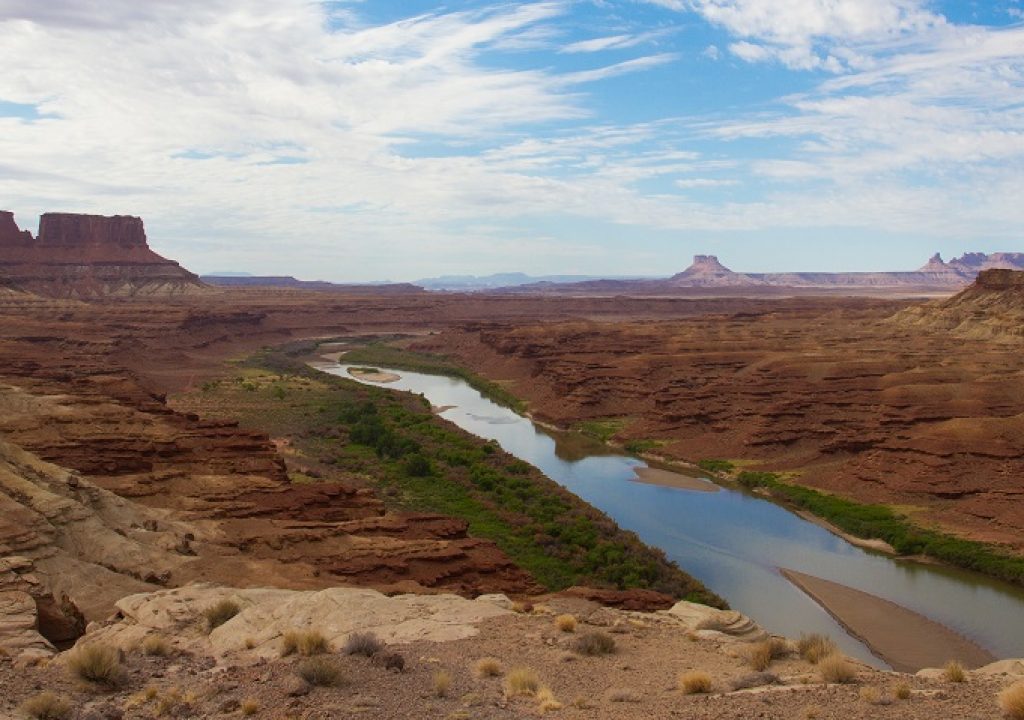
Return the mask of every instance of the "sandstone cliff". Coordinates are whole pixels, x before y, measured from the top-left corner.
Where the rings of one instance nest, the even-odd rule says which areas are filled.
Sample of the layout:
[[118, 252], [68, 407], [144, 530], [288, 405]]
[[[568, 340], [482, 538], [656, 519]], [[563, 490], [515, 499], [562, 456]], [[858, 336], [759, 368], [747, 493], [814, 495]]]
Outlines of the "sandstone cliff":
[[162, 257], [149, 248], [142, 219], [123, 215], [110, 217], [49, 212], [41, 217], [38, 238], [18, 228], [11, 212], [0, 212], [0, 276], [10, 286], [44, 296], [82, 298], [109, 296], [170, 295], [200, 292], [205, 288], [197, 277], [173, 261]]
[[892, 321], [899, 325], [945, 331], [962, 338], [997, 340], [1001, 342], [1016, 343], [1024, 340], [1024, 272], [1005, 269], [982, 270], [973, 285], [949, 299], [922, 306], [912, 307], [898, 314]]

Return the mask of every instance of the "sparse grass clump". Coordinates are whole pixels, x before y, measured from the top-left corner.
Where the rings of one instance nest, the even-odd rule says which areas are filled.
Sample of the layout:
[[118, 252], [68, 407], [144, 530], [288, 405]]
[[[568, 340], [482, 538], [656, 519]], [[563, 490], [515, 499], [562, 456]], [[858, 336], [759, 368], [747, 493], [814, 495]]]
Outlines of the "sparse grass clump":
[[240, 710], [243, 716], [251, 716], [256, 714], [259, 710], [259, 703], [253, 699], [247, 699], [241, 703]]
[[572, 614], [562, 614], [557, 617], [555, 621], [556, 627], [563, 632], [567, 633], [571, 633], [575, 632], [577, 625], [577, 620]]
[[903, 700], [908, 700], [911, 696], [911, 686], [905, 681], [898, 681], [893, 687], [893, 695], [896, 699]]
[[1001, 692], [998, 697], [999, 705], [1003, 712], [1012, 720], [1024, 720], [1024, 680], [1011, 684]]
[[872, 705], [882, 704], [882, 696], [880, 691], [877, 687], [871, 686], [865, 686], [860, 689], [859, 694], [860, 699], [865, 702]]
[[835, 652], [830, 655], [822, 659], [817, 663], [819, 671], [823, 681], [829, 683], [851, 683], [856, 677], [856, 671], [853, 665], [840, 653]]
[[343, 679], [341, 670], [334, 660], [320, 656], [315, 656], [302, 661], [296, 667], [294, 672], [311, 685], [323, 687], [331, 687], [341, 685]]
[[967, 681], [967, 675], [964, 666], [958, 661], [954, 660], [950, 660], [946, 665], [944, 669], [944, 676], [947, 681], [954, 683], [962, 683]]
[[321, 633], [315, 630], [302, 631], [294, 630], [285, 633], [282, 638], [281, 657], [297, 654], [306, 657], [328, 653], [330, 649], [328, 641]]
[[572, 643], [572, 649], [580, 655], [597, 656], [608, 655], [616, 652], [616, 641], [609, 635], [602, 632], [590, 632], [579, 637]]
[[438, 697], [447, 697], [449, 691], [453, 680], [451, 673], [443, 669], [437, 671], [433, 674], [432, 683], [434, 694]]
[[768, 638], [751, 646], [746, 653], [746, 658], [749, 666], [756, 671], [764, 671], [770, 666], [773, 660], [784, 657], [790, 652], [787, 642], [780, 638]]
[[536, 695], [540, 687], [540, 682], [536, 672], [531, 669], [522, 667], [511, 670], [507, 675], [505, 684], [506, 694], [510, 696], [531, 695]]
[[686, 695], [697, 694], [702, 694], [711, 693], [713, 682], [711, 675], [704, 671], [694, 670], [680, 674], [678, 681], [679, 687]]
[[562, 709], [563, 704], [557, 700], [552, 690], [546, 687], [542, 687], [537, 693], [536, 697], [538, 702], [538, 708], [540, 712], [545, 713]]
[[627, 688], [614, 688], [609, 691], [607, 697], [610, 702], [621, 703], [639, 703], [641, 699], [640, 695], [636, 692]]
[[497, 677], [501, 675], [503, 671], [502, 665], [498, 659], [491, 657], [488, 657], [478, 660], [475, 666], [475, 671], [478, 676], [483, 678], [490, 677]]
[[163, 637], [159, 635], [150, 635], [145, 638], [141, 644], [141, 648], [143, 653], [148, 656], [164, 657], [170, 654], [171, 647], [168, 641]]
[[70, 653], [68, 661], [68, 667], [75, 676], [84, 681], [111, 687], [117, 686], [123, 680], [123, 672], [119, 651], [114, 647], [100, 643], [93, 643], [86, 645], [81, 645]]
[[229, 599], [225, 599], [218, 602], [204, 611], [208, 631], [212, 631], [225, 623], [237, 615], [241, 609], [237, 602]]
[[802, 635], [797, 644], [797, 649], [800, 656], [806, 661], [812, 664], [816, 664], [823, 659], [837, 652], [837, 647], [835, 642], [826, 636], [816, 633], [808, 635]]
[[19, 708], [21, 712], [30, 718], [37, 720], [63, 720], [71, 714], [71, 704], [51, 691], [45, 691], [25, 701]]
[[346, 641], [343, 652], [348, 655], [361, 655], [367, 657], [371, 657], [384, 648], [384, 643], [374, 634], [370, 632], [357, 632], [350, 635]]

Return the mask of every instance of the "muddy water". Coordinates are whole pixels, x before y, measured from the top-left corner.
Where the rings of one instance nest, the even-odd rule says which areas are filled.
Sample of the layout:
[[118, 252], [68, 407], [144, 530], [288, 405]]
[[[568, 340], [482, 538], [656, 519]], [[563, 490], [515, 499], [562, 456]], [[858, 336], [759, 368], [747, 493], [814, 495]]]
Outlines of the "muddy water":
[[[1001, 657], [1024, 657], [1024, 590], [965, 571], [897, 560], [857, 548], [822, 528], [765, 499], [729, 487], [710, 492], [635, 482], [635, 470], [646, 463], [579, 436], [549, 432], [510, 410], [490, 401], [459, 379], [389, 369], [401, 378], [384, 387], [423, 394], [436, 407], [446, 407], [441, 415], [467, 431], [499, 443], [506, 451], [532, 464], [583, 499], [607, 513], [622, 527], [634, 531], [648, 544], [659, 547], [680, 566], [772, 632], [796, 637], [805, 632], [823, 632], [833, 637], [847, 653], [884, 668], [859, 641], [847, 634], [822, 608], [787, 581], [777, 570], [781, 567], [832, 580], [890, 600], [953, 629]], [[344, 364], [326, 370], [351, 379]]]

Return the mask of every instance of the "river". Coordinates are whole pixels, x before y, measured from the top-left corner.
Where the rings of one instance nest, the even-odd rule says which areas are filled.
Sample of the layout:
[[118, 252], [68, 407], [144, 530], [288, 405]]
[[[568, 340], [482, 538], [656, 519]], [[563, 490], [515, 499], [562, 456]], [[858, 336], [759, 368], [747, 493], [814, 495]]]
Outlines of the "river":
[[[507, 452], [531, 464], [657, 548], [739, 610], [775, 633], [798, 638], [801, 633], [822, 632], [834, 638], [846, 653], [880, 667], [887, 667], [818, 605], [779, 573], [780, 566], [838, 582], [890, 600], [951, 628], [1001, 657], [1024, 657], [1024, 590], [980, 575], [943, 566], [899, 560], [859, 548], [773, 502], [732, 487], [716, 486], [717, 492], [704, 492], [636, 482], [635, 469], [647, 466], [642, 460], [612, 451], [606, 446], [578, 435], [552, 432], [484, 397], [462, 380], [401, 370], [388, 370], [401, 378], [383, 387], [420, 393], [436, 407], [446, 407], [440, 415], [469, 432], [499, 443]], [[320, 368], [351, 380], [347, 365], [339, 364]]]

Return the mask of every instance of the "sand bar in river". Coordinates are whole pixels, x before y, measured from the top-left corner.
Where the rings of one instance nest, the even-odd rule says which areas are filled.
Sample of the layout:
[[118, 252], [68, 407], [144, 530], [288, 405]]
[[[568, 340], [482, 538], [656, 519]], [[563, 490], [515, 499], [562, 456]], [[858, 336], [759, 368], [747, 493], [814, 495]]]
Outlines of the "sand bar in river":
[[913, 611], [884, 599], [834, 582], [786, 569], [781, 569], [782, 574], [805, 593], [817, 602], [851, 634], [861, 640], [875, 654], [900, 672], [915, 672], [920, 669], [943, 667], [949, 660], [956, 659], [969, 668], [975, 668], [992, 662], [996, 659], [990, 652], [952, 630]]
[[711, 481], [655, 468], [645, 467], [635, 468], [636, 477], [634, 481], [649, 484], [702, 492], [717, 492], [721, 489]]

